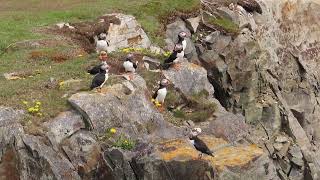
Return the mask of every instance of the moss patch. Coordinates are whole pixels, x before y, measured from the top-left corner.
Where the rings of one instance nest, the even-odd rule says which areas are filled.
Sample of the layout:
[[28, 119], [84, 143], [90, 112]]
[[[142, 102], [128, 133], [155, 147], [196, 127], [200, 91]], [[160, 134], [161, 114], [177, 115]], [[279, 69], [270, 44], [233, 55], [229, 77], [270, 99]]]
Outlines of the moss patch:
[[214, 27], [221, 29], [227, 33], [236, 34], [238, 34], [240, 30], [237, 24], [235, 24], [232, 20], [222, 17], [215, 17], [211, 16], [207, 13], [204, 13], [204, 18], [206, 22]]

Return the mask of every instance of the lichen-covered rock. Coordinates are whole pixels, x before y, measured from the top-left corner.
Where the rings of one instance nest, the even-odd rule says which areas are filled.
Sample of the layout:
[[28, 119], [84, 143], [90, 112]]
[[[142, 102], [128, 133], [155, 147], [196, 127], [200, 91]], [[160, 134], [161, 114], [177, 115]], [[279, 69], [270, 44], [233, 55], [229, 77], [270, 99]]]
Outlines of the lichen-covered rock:
[[[248, 173], [256, 167], [251, 165], [257, 161], [255, 160], [264, 155], [263, 150], [254, 145], [247, 145], [232, 146], [222, 139], [216, 138], [209, 136], [202, 136], [200, 137], [214, 153], [215, 157], [204, 155], [202, 159], [199, 159], [199, 153], [187, 139], [175, 139], [158, 143], [155, 147], [154, 153], [134, 159], [133, 163], [135, 167], [139, 169], [137, 175], [142, 179], [149, 179], [153, 177], [156, 179], [192, 179], [215, 179], [222, 175], [227, 171], [233, 171], [230, 169], [238, 169], [233, 172], [239, 176], [243, 173]], [[264, 171], [260, 174], [262, 179], [268, 176]], [[267, 159], [265, 156], [264, 160], [265, 164]]]

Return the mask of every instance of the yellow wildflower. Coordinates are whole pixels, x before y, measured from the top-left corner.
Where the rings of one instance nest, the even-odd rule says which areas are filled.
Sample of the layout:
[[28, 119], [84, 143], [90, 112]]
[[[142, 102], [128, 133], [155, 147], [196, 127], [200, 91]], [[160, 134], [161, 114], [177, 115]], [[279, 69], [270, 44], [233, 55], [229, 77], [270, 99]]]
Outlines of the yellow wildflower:
[[28, 108], [28, 112], [32, 113], [33, 111], [34, 113], [34, 109], [35, 108], [32, 107]]
[[111, 128], [110, 131], [110, 133], [115, 134], [116, 133], [116, 129], [115, 128]]
[[64, 85], [64, 81], [61, 81], [59, 84], [60, 88], [61, 87]]
[[152, 98], [151, 101], [154, 102], [155, 102], [155, 99]]
[[23, 101], [22, 102], [24, 105], [28, 105], [28, 102], [27, 101]]
[[41, 117], [43, 114], [39, 112], [39, 113], [36, 114]]
[[39, 102], [38, 100], [36, 103], [36, 106], [40, 106], [41, 104], [40, 100]]

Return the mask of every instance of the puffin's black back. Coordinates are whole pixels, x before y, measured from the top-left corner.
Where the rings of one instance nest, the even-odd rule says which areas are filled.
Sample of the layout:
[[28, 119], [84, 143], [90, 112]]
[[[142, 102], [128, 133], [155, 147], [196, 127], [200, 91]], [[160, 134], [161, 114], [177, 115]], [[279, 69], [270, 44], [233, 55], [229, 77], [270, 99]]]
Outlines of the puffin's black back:
[[89, 73], [92, 75], [95, 75], [99, 73], [101, 69], [102, 64], [100, 64], [87, 71]]
[[162, 66], [163, 69], [168, 69], [175, 59], [177, 58], [177, 54], [182, 52], [182, 50], [178, 51], [173, 51], [173, 53], [165, 60], [163, 65]]
[[104, 83], [106, 76], [106, 71], [104, 70], [100, 70], [100, 73], [97, 74], [92, 81], [91, 87], [90, 85], [91, 90], [100, 86]]

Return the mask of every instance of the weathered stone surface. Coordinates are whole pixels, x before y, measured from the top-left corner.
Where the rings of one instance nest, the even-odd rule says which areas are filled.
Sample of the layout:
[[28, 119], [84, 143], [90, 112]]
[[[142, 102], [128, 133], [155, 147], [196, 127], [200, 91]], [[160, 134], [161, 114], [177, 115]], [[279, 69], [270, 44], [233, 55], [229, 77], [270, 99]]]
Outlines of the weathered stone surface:
[[90, 132], [86, 131], [78, 131], [78, 132], [74, 134], [68, 139], [64, 142], [62, 148], [68, 158], [76, 169], [79, 174], [82, 178], [87, 178], [89, 179], [95, 177], [95, 174], [97, 174], [99, 170], [98, 168], [99, 163], [102, 158], [101, 157], [101, 149], [98, 143], [95, 139], [95, 138]]
[[163, 72], [164, 76], [173, 83], [175, 87], [179, 89], [182, 93], [188, 96], [201, 92], [203, 90], [207, 91], [211, 97], [214, 93], [214, 89], [207, 79], [207, 73], [205, 69], [200, 66], [190, 63], [183, 62], [181, 65], [179, 72], [172, 69], [167, 70]]
[[[138, 176], [141, 179], [149, 179], [152, 177], [155, 179], [179, 179], [182, 177], [185, 179], [215, 179], [224, 174], [228, 167], [235, 170], [233, 173], [236, 173], [238, 176], [243, 173], [250, 172], [253, 168], [259, 166], [251, 166], [252, 162], [256, 162], [255, 160], [264, 155], [263, 150], [254, 145], [244, 146], [228, 146], [227, 142], [221, 139], [208, 136], [201, 136], [201, 139], [207, 143], [210, 149], [214, 150], [215, 157], [211, 157], [206, 155], [203, 156], [202, 160], [197, 159], [199, 153], [192, 145], [192, 144], [185, 139], [176, 139], [159, 143], [155, 147], [153, 154], [134, 159], [134, 167], [139, 167]], [[267, 177], [264, 171], [261, 178]], [[245, 165], [248, 168], [244, 168]]]
[[[76, 94], [69, 98], [69, 101], [73, 107], [79, 111], [84, 117], [86, 121], [95, 132], [101, 135], [105, 133], [106, 129], [114, 127], [118, 129], [119, 133], [123, 133], [132, 138], [136, 138], [140, 137], [147, 138], [147, 135], [153, 134], [151, 138], [170, 138], [180, 136], [182, 132], [177, 128], [171, 125], [163, 119], [162, 114], [157, 111], [151, 101], [151, 97], [147, 97], [145, 93], [147, 89], [145, 80], [137, 75], [136, 75], [132, 81], [125, 81], [121, 84], [116, 84], [110, 87], [103, 88], [102, 93], [91, 93], [85, 92]], [[129, 90], [128, 85], [135, 88], [133, 90]]]
[[161, 63], [158, 59], [154, 59], [147, 56], [144, 56], [143, 59], [143, 61], [148, 63], [149, 65], [149, 69], [154, 70], [154, 69], [158, 69], [160, 67]]
[[197, 30], [199, 26], [200, 20], [201, 22], [201, 18], [199, 15], [198, 17], [190, 18], [186, 20], [186, 23], [188, 24], [186, 24], [189, 30], [193, 33], [197, 32]]
[[248, 126], [245, 122], [244, 117], [240, 114], [234, 115], [236, 114], [228, 113], [223, 113], [222, 115], [218, 115], [216, 119], [209, 124], [208, 128], [208, 132], [211, 132], [216, 137], [222, 138], [232, 143], [242, 139], [245, 135], [246, 136], [249, 131], [249, 127]]
[[85, 125], [81, 115], [75, 112], [70, 111], [68, 112], [64, 112], [57, 116], [57, 117], [50, 121], [45, 123], [44, 125], [48, 130], [48, 131], [47, 135], [51, 142], [54, 143], [58, 143], [58, 144], [64, 139], [70, 136], [79, 130], [85, 128]]
[[77, 179], [81, 179], [77, 173], [72, 165], [64, 156], [59, 153], [55, 152], [52, 148], [44, 143], [42, 138], [34, 136], [28, 135], [24, 135], [22, 138], [26, 148], [20, 149], [19, 148], [18, 153], [20, 164], [20, 178], [23, 179], [65, 179], [70, 180]]
[[150, 47], [151, 43], [148, 37], [144, 31], [133, 16], [129, 15], [119, 14], [107, 14], [104, 16], [113, 16], [119, 19], [120, 20], [120, 24], [110, 24], [107, 34], [107, 38], [105, 39], [109, 42], [108, 52], [112, 52], [122, 48], [132, 47], [141, 48], [146, 48], [146, 49]]

